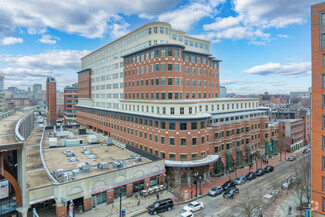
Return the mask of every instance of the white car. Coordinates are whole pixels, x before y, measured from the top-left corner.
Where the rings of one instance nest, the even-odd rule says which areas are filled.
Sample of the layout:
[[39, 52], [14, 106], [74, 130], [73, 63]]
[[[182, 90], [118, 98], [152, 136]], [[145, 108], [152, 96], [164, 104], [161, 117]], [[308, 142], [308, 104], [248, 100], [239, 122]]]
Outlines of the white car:
[[194, 217], [193, 213], [191, 212], [184, 212], [179, 215], [177, 216], [180, 217]]
[[183, 208], [183, 212], [196, 212], [194, 211], [202, 210], [204, 208], [204, 204], [202, 202], [198, 201], [194, 201], [188, 204]]

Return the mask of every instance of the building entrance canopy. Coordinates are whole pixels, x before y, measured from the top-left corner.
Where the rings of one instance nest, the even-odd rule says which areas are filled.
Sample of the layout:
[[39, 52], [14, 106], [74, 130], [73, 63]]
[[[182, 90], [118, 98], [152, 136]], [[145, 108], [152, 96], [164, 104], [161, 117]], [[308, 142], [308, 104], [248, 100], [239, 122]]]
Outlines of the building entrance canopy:
[[209, 155], [209, 156], [205, 158], [200, 160], [188, 161], [179, 161], [165, 160], [165, 163], [166, 167], [197, 167], [202, 166], [209, 165], [215, 162], [219, 159], [219, 155]]

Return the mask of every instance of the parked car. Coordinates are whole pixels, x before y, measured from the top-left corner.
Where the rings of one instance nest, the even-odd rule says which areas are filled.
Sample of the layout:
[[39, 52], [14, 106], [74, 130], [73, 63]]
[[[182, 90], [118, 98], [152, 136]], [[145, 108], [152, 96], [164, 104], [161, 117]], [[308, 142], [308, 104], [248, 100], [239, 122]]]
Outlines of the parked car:
[[266, 166], [264, 169], [266, 173], [273, 172], [274, 171], [274, 167], [269, 165], [270, 166]]
[[294, 184], [295, 183], [297, 182], [297, 178], [294, 176], [293, 175], [290, 179], [290, 183]]
[[290, 158], [289, 156], [287, 160], [289, 161], [293, 161], [297, 158], [293, 156], [290, 156]]
[[168, 211], [172, 209], [174, 205], [173, 201], [169, 198], [167, 199], [161, 200], [156, 202], [148, 207], [148, 210], [149, 214], [154, 215], [155, 215], [160, 212], [162, 212], [168, 210]]
[[223, 191], [223, 190], [222, 186], [217, 186], [213, 187], [213, 188], [209, 190], [208, 194], [211, 196], [216, 196], [222, 193]]
[[265, 174], [265, 173], [264, 169], [258, 169], [255, 173], [256, 176], [261, 176]]
[[179, 215], [177, 216], [180, 217], [194, 217], [194, 214], [191, 212], [184, 212]]
[[223, 195], [224, 198], [229, 199], [233, 199], [234, 195], [239, 193], [239, 189], [236, 187], [231, 187], [233, 188], [229, 188]]
[[307, 154], [310, 153], [311, 149], [310, 148], [306, 148], [303, 152], [303, 154]]
[[248, 180], [252, 180], [256, 178], [256, 176], [254, 172], [251, 172], [249, 173], [244, 177]]
[[204, 204], [202, 202], [198, 201], [192, 201], [183, 208], [183, 212], [193, 212], [201, 210], [204, 208]]
[[235, 181], [237, 185], [240, 185], [244, 183], [245, 181], [246, 183], [246, 179], [245, 176], [239, 176]]
[[226, 182], [222, 185], [223, 190], [226, 191], [230, 188], [233, 187], [237, 186], [236, 185], [236, 182], [232, 181], [234, 180], [230, 180]]
[[285, 190], [288, 189], [288, 190], [292, 188], [293, 184], [294, 183], [283, 183], [281, 187], [281, 189]]

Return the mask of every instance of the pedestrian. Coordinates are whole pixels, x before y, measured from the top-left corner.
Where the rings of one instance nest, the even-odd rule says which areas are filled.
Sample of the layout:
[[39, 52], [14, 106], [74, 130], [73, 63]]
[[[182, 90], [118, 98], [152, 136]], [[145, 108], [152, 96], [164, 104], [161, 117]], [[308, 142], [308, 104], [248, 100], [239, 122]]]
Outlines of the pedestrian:
[[138, 207], [140, 204], [140, 200], [139, 198], [137, 205]]
[[159, 193], [157, 193], [156, 198], [157, 196], [157, 202], [159, 199]]
[[292, 208], [291, 205], [289, 205], [288, 210], [288, 215], [291, 215]]

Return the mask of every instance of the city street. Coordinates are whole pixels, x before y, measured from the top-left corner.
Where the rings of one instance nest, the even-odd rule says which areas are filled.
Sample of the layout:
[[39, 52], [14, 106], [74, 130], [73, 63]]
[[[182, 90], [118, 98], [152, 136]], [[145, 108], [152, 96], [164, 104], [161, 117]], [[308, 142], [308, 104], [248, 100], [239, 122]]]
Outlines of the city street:
[[[276, 166], [274, 171], [257, 178], [255, 180], [246, 182], [245, 184], [237, 186], [240, 192], [236, 195], [234, 199], [224, 199], [222, 194], [215, 197], [205, 196], [199, 199], [198, 200], [204, 203], [205, 207], [204, 209], [200, 211], [195, 213], [195, 217], [212, 216], [243, 216], [242, 214], [241, 201], [250, 198], [256, 197], [260, 195], [264, 195], [271, 192], [275, 186], [281, 186], [288, 179], [294, 175], [295, 165], [300, 166], [302, 158], [307, 158], [310, 154], [301, 154], [297, 155], [297, 159], [293, 162], [285, 161], [277, 166]], [[183, 208], [187, 203], [180, 205], [176, 205], [173, 210], [162, 213], [154, 216], [164, 217], [177, 216], [181, 213]], [[140, 216], [147, 217], [152, 216], [147, 213]], [[285, 194], [287, 191], [283, 190], [282, 194]]]

